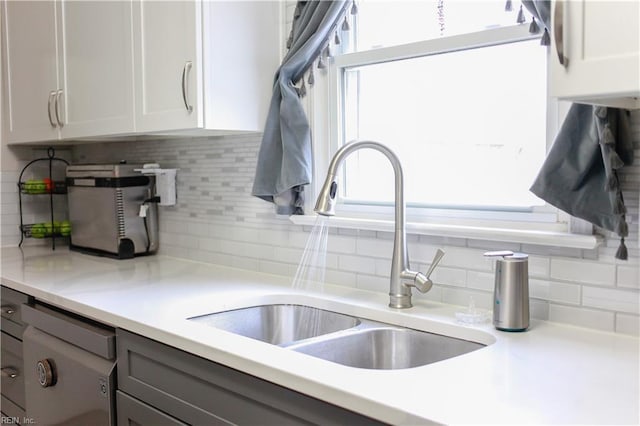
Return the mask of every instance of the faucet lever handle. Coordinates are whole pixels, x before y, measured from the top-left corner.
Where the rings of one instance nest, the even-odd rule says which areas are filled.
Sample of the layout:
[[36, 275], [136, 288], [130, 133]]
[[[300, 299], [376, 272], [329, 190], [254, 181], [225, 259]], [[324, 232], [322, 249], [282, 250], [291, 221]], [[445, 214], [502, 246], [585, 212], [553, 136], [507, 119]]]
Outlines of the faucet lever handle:
[[444, 250], [438, 249], [430, 266], [426, 274], [426, 278], [428, 279], [433, 272], [434, 270], [445, 254]]
[[426, 274], [419, 272], [405, 271], [412, 276], [411, 277], [412, 281], [407, 285], [417, 288], [420, 292], [424, 293], [430, 290], [433, 284], [430, 278], [430, 276], [444, 255], [446, 253], [442, 250], [438, 249], [431, 264], [431, 265]]

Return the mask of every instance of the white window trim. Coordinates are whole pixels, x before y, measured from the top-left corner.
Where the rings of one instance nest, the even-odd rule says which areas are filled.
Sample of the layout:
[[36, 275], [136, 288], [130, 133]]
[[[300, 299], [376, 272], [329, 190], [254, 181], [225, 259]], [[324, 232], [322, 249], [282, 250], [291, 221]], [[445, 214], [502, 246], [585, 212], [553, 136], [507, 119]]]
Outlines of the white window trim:
[[[596, 249], [604, 239], [597, 235], [574, 234], [569, 232], [572, 217], [552, 206], [545, 205], [526, 213], [500, 212], [499, 218], [487, 221], [466, 219], [464, 212], [448, 219], [441, 219], [448, 212], [431, 209], [407, 209], [407, 232], [411, 234], [461, 238], [585, 249]], [[313, 211], [316, 198], [324, 181], [329, 163], [338, 146], [339, 136], [342, 129], [340, 103], [335, 101], [340, 83], [340, 68], [358, 64], [378, 62], [382, 58], [404, 59], [423, 55], [425, 47], [435, 51], [447, 51], [449, 42], [443, 38], [341, 55], [330, 59], [327, 71], [319, 74], [314, 87], [306, 98], [306, 107], [312, 132], [314, 160], [313, 171], [313, 182], [307, 190], [304, 216], [294, 215], [289, 218], [293, 223], [301, 225], [314, 225], [317, 216]], [[352, 205], [338, 205], [337, 214], [327, 224], [331, 227], [393, 232], [393, 209], [389, 207], [375, 208]], [[479, 37], [478, 33], [452, 36], [459, 40], [473, 40], [476, 47], [493, 45], [508, 36], [516, 42], [539, 37], [528, 33], [528, 25], [496, 29]], [[569, 106], [551, 100], [547, 112], [547, 148], [549, 148]]]
[[[560, 232], [487, 227], [406, 222], [406, 230], [407, 234], [469, 239], [509, 243], [526, 244], [591, 250], [597, 248], [603, 241], [603, 236], [572, 234]], [[335, 228], [364, 230], [386, 232], [394, 232], [394, 220], [381, 220], [336, 216], [330, 218], [325, 224], [330, 227]], [[290, 215], [290, 221], [296, 225], [313, 226], [316, 222], [316, 215]]]

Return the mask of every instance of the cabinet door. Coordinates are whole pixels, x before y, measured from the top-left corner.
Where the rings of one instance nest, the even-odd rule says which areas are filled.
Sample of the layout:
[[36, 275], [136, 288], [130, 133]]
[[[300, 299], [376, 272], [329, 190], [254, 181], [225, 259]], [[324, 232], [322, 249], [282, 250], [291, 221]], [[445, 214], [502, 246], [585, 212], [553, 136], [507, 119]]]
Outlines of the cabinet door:
[[94, 2], [62, 1], [58, 2], [59, 11], [61, 54], [61, 89], [63, 90], [62, 105], [64, 112], [62, 134], [63, 138], [124, 134], [134, 132], [133, 103], [133, 78], [131, 16], [132, 1], [104, 1]]
[[162, 421], [151, 413], [132, 408], [130, 404], [118, 408], [118, 416], [123, 409], [123, 415], [142, 424], [167, 424], [166, 420], [173, 418], [189, 424], [216, 425], [228, 424], [249, 425], [259, 424], [270, 425], [366, 425], [375, 426], [381, 424], [375, 420], [247, 374], [196, 356], [139, 335], [117, 328], [116, 342], [118, 357], [118, 389], [139, 401], [161, 410], [169, 417]]
[[53, 104], [48, 112], [48, 101], [55, 100], [50, 95], [57, 90], [57, 65], [55, 3], [48, 1], [6, 1], [2, 3], [3, 11], [3, 67], [4, 111], [3, 116], [8, 142], [44, 141], [58, 138], [58, 129], [54, 126], [55, 118], [49, 119], [49, 113], [54, 114]]
[[25, 383], [23, 363], [23, 349], [22, 342], [1, 331], [1, 345], [2, 347], [0, 351], [1, 357], [2, 372], [3, 376], [0, 382], [0, 393], [19, 408], [24, 409], [25, 405]]
[[201, 3], [197, 1], [149, 1], [141, 0], [134, 3], [134, 60], [136, 95], [136, 129], [141, 132], [172, 130], [202, 127], [202, 97], [200, 88], [201, 72]]
[[117, 425], [136, 425], [143, 426], [147, 425], [154, 426], [186, 426], [186, 424], [130, 396], [120, 391], [117, 391]]
[[[630, 108], [640, 108], [640, 46], [640, 1], [603, 1], [583, 0], [581, 1], [555, 1], [552, 6], [552, 18], [551, 89], [552, 95], [572, 101]], [[558, 50], [562, 50], [567, 59], [565, 66], [561, 65], [558, 58]], [[562, 42], [556, 35], [556, 29], [562, 36]], [[558, 19], [558, 12], [562, 12], [562, 20]]]

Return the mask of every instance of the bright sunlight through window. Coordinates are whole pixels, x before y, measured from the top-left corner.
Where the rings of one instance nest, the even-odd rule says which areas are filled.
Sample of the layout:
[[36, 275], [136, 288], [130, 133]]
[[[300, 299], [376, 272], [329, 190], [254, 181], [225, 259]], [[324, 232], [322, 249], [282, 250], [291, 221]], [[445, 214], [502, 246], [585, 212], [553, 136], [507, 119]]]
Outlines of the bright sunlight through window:
[[[516, 15], [504, 13], [504, 2], [468, 2], [444, 0], [440, 2], [361, 2], [353, 45], [363, 51], [370, 47], [397, 46], [380, 50], [390, 54], [373, 56], [359, 62], [357, 53], [350, 62], [348, 53], [337, 61], [341, 78], [343, 143], [354, 139], [379, 141], [390, 147], [399, 156], [404, 169], [406, 201], [409, 205], [454, 208], [521, 210], [544, 204], [528, 190], [542, 163], [546, 150], [546, 49], [540, 46], [539, 38], [520, 40], [498, 37], [478, 48], [472, 33], [470, 37], [448, 37], [449, 33], [459, 34], [471, 31], [494, 31], [506, 21], [512, 26]], [[371, 204], [393, 202], [393, 171], [385, 157], [374, 151], [362, 150], [350, 155], [345, 165], [343, 198], [345, 202]], [[399, 43], [414, 42], [416, 37], [440, 38], [448, 48], [432, 51], [427, 43], [420, 55], [398, 59]], [[405, 19], [402, 25], [392, 25], [392, 31], [379, 31], [382, 16], [393, 16], [393, 4]]]

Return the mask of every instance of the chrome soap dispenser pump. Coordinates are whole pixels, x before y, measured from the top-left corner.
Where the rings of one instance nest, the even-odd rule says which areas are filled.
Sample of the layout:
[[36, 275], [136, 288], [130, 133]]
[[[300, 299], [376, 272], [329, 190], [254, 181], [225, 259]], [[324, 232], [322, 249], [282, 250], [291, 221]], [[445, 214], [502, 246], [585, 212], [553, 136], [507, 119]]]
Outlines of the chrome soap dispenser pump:
[[492, 251], [483, 255], [496, 258], [493, 310], [493, 323], [497, 330], [512, 332], [525, 331], [529, 326], [528, 254], [516, 253], [509, 251]]

